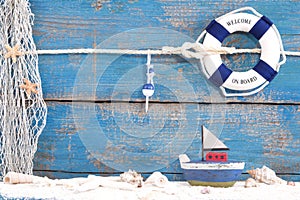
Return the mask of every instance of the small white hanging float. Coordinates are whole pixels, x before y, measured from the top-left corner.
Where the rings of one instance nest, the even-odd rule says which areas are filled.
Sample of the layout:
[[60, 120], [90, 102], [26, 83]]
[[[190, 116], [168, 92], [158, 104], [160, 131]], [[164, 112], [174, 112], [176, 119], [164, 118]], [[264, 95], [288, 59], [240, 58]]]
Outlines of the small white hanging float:
[[145, 111], [148, 112], [149, 101], [149, 97], [151, 97], [154, 93], [155, 89], [153, 81], [153, 78], [155, 74], [154, 72], [153, 65], [151, 65], [151, 56], [150, 51], [148, 51], [147, 60], [147, 65], [146, 63], [147, 68], [147, 72], [146, 74], [147, 78], [147, 82], [148, 83], [144, 84], [142, 91], [143, 94], [146, 98]]

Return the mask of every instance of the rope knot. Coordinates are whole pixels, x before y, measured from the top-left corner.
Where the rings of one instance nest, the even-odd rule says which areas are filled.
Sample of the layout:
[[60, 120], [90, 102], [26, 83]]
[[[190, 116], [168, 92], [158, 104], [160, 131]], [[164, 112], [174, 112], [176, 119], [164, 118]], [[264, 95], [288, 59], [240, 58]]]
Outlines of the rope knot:
[[185, 42], [181, 47], [181, 53], [184, 57], [189, 58], [193, 58], [200, 59], [206, 54], [207, 54], [203, 45], [199, 43], [195, 43]]
[[215, 48], [203, 45], [204, 44], [198, 43], [194, 43], [186, 42], [182, 45], [181, 50], [182, 55], [188, 58], [192, 58], [201, 59], [205, 56], [207, 55], [218, 54], [232, 54], [236, 52], [236, 48], [234, 47], [221, 47]]
[[232, 54], [236, 53], [236, 48], [234, 47], [221, 47], [215, 48], [203, 45], [203, 44], [195, 42], [193, 43], [189, 42], [185, 42], [181, 47], [174, 47], [166, 46], [162, 48], [162, 52], [165, 54], [180, 54], [187, 58], [192, 58], [201, 59], [205, 56], [207, 55], [218, 54]]

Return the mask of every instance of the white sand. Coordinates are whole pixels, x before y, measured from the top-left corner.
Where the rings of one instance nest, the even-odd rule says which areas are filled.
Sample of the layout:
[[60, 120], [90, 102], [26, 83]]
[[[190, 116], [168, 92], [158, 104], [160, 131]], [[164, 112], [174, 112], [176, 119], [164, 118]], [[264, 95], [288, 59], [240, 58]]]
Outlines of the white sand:
[[259, 183], [258, 187], [246, 188], [244, 186], [245, 182], [237, 182], [232, 188], [215, 188], [209, 187], [210, 193], [208, 194], [202, 194], [201, 191], [206, 187], [198, 186], [191, 186], [186, 182], [170, 182], [163, 188], [156, 187], [153, 185], [149, 185], [145, 184], [142, 188], [138, 188], [128, 183], [130, 185], [124, 189], [120, 189], [112, 187], [97, 187], [88, 191], [82, 192], [62, 186], [51, 186], [32, 184], [5, 184], [1, 182], [0, 185], [0, 193], [3, 197], [14, 198], [25, 198], [23, 197], [42, 199], [90, 199], [103, 199], [108, 200], [112, 199], [121, 200], [126, 199], [133, 200], [137, 199], [144, 200], [178, 200], [176, 199], [185, 200], [196, 200], [200, 199], [221, 200], [238, 200], [243, 199], [256, 200], [278, 200], [276, 199], [289, 200], [300, 199], [300, 184], [298, 181], [295, 186], [291, 186], [282, 184], [272, 185], [268, 185], [263, 183]]

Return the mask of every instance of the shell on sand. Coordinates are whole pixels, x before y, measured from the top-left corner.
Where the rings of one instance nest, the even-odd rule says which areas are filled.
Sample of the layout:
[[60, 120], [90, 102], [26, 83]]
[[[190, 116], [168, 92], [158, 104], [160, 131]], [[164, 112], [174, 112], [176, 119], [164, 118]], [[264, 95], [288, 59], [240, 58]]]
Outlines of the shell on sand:
[[263, 168], [258, 168], [246, 171], [251, 175], [252, 179], [253, 177], [256, 181], [268, 184], [286, 184], [286, 181], [276, 176], [276, 173], [271, 169], [265, 166], [261, 167]]
[[295, 182], [291, 181], [289, 181], [288, 180], [287, 185], [291, 186], [295, 186], [296, 185]]
[[146, 179], [145, 184], [151, 184], [158, 187], [163, 187], [167, 186], [169, 182], [167, 177], [162, 174], [159, 172], [155, 172], [153, 173]]
[[6, 183], [12, 184], [27, 183], [32, 183], [34, 178], [34, 176], [32, 175], [23, 174], [14, 172], [8, 172], [3, 179], [3, 182]]
[[248, 178], [245, 182], [245, 188], [256, 187], [257, 187], [257, 184], [256, 180], [252, 178]]
[[128, 172], [125, 172], [120, 175], [121, 180], [127, 183], [134, 184], [132, 185], [137, 185], [137, 187], [142, 187], [143, 183], [143, 178], [140, 174], [133, 170], [129, 170]]
[[201, 189], [200, 193], [201, 191], [201, 194], [209, 194], [210, 192], [210, 188], [208, 187], [203, 187], [205, 188]]

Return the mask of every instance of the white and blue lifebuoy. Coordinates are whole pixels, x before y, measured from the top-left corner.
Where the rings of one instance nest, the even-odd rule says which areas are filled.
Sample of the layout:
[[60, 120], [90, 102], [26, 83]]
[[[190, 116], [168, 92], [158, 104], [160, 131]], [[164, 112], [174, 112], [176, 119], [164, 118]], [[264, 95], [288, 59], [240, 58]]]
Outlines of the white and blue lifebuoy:
[[[263, 89], [266, 85], [270, 83], [277, 74], [280, 67], [286, 60], [280, 35], [274, 24], [266, 17], [260, 14], [250, 7], [246, 7], [231, 12], [214, 20], [207, 26], [205, 31], [201, 34], [197, 40], [197, 44], [204, 36], [202, 45], [209, 48], [220, 48], [224, 39], [231, 34], [238, 31], [250, 33], [259, 41], [261, 48], [261, 54], [260, 59], [256, 65], [250, 70], [242, 72], [237, 72], [230, 69], [223, 63], [220, 55], [206, 55], [201, 58], [202, 68], [204, 73], [211, 82], [218, 87], [220, 87], [225, 96], [245, 96], [253, 94]], [[242, 12], [244, 10], [251, 10], [254, 14]], [[283, 61], [279, 61], [281, 57]]]

